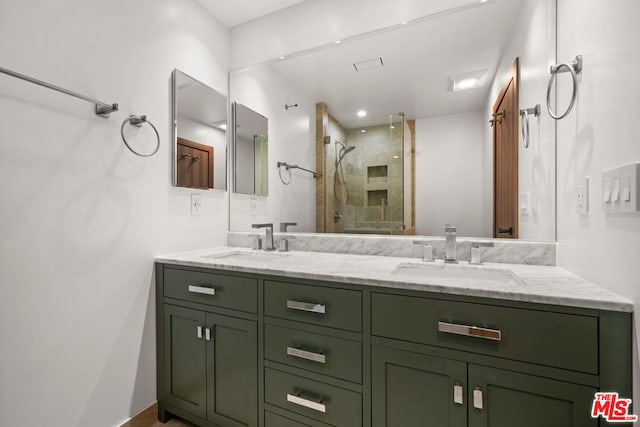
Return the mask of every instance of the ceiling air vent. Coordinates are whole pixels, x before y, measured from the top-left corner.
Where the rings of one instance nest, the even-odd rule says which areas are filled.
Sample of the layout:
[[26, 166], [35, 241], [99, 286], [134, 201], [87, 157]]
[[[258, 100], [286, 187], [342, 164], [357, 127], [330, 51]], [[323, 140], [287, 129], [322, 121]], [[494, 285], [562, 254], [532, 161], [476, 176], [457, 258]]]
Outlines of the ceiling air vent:
[[382, 58], [378, 56], [378, 58], [368, 60], [356, 63], [353, 64], [355, 71], [359, 72], [364, 71], [372, 70], [382, 68], [384, 65]]

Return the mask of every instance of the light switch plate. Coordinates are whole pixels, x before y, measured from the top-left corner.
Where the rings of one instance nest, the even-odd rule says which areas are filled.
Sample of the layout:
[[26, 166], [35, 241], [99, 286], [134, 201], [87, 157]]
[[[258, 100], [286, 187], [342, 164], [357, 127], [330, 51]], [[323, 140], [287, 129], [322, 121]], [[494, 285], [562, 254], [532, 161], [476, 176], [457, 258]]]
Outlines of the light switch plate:
[[603, 171], [602, 176], [602, 205], [603, 211], [607, 214], [622, 214], [627, 213], [640, 212], [640, 161], [611, 169]]

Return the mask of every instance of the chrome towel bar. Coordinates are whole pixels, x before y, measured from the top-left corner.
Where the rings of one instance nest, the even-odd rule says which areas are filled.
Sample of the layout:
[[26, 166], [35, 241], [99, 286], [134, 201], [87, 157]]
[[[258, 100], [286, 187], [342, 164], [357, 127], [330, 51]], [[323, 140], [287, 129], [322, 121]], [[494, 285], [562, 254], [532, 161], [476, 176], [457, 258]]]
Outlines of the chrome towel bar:
[[107, 104], [77, 93], [52, 84], [27, 76], [23, 74], [0, 67], [0, 72], [19, 79], [54, 90], [89, 102], [95, 104], [95, 114], [108, 119], [110, 113], [118, 111], [118, 103], [111, 104]]

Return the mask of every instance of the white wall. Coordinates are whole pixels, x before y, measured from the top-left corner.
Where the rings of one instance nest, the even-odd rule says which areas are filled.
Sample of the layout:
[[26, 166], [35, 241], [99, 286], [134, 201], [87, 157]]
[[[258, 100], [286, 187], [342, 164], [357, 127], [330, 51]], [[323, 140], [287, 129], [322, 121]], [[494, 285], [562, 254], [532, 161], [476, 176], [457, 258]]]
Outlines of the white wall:
[[443, 235], [445, 224], [450, 223], [457, 225], [458, 235], [465, 236], [488, 236], [481, 226], [481, 183], [482, 115], [480, 111], [420, 119], [416, 119], [416, 235], [438, 236]]
[[[60, 1], [0, 1], [0, 65], [121, 106], [108, 120], [93, 115], [91, 104], [0, 74], [0, 208], [0, 343], [0, 426], [113, 426], [155, 401], [155, 322], [153, 260], [156, 254], [225, 244], [227, 219], [225, 192], [203, 192], [204, 216], [189, 216], [189, 190], [171, 188], [171, 72], [175, 66], [218, 90], [226, 93], [228, 62], [228, 31], [191, 1], [154, 0], [95, 2], [72, 0]], [[146, 114], [159, 130], [163, 144], [157, 156], [145, 159], [130, 154], [120, 140], [120, 124], [130, 114]]]
[[208, 126], [204, 124], [197, 122], [184, 116], [179, 116], [179, 137], [206, 145], [212, 146], [214, 150], [214, 188], [225, 191], [226, 187], [227, 167], [226, 169], [227, 161], [226, 151], [227, 145], [227, 137], [225, 132], [212, 126]]
[[493, 105], [501, 89], [510, 77], [514, 60], [519, 56], [520, 74], [519, 99], [519, 109], [532, 108], [537, 104], [541, 104], [542, 112], [539, 118], [530, 117], [530, 147], [525, 149], [520, 129], [518, 158], [519, 174], [519, 199], [522, 200], [523, 193], [528, 193], [528, 210], [519, 212], [519, 235], [520, 239], [549, 241], [555, 239], [555, 121], [547, 114], [545, 97], [549, 65], [555, 62], [555, 0], [524, 0], [514, 23], [509, 42], [504, 51], [487, 100], [483, 123], [484, 128], [482, 209], [483, 213], [483, 230], [488, 230], [492, 236], [493, 220], [493, 150], [492, 130], [489, 126], [488, 120], [491, 115]]
[[[640, 309], [640, 264], [637, 259], [640, 252], [640, 214], [626, 215], [604, 215], [601, 208], [601, 174], [603, 170], [640, 160], [640, 137], [637, 130], [637, 103], [640, 98], [640, 84], [636, 78], [640, 73], [640, 28], [637, 21], [640, 16], [640, 3], [634, 0], [615, 0], [604, 2], [592, 0], [558, 0], [558, 62], [570, 61], [578, 54], [584, 55], [584, 69], [580, 77], [580, 90], [576, 107], [567, 118], [558, 122], [558, 236], [559, 265], [575, 273], [634, 301], [636, 312]], [[590, 176], [590, 214], [580, 216], [576, 210], [577, 186], [579, 179]], [[637, 313], [635, 317], [634, 395], [636, 414], [640, 396], [637, 330], [640, 325]], [[561, 108], [567, 105], [571, 87], [566, 75], [560, 81], [559, 104]]]
[[[267, 198], [231, 193], [230, 206], [231, 218], [230, 225], [232, 231], [248, 231], [253, 223], [274, 223], [274, 230], [279, 231], [278, 222], [297, 222], [298, 226], [291, 231], [315, 232], [315, 180], [311, 174], [300, 170], [292, 170], [290, 185], [283, 185], [278, 174], [277, 162], [282, 161], [312, 170], [315, 168], [315, 103], [297, 88], [293, 87], [278, 74], [267, 66], [259, 66], [246, 71], [232, 73], [230, 77], [230, 101], [240, 103], [268, 118], [268, 168], [269, 190]], [[285, 104], [299, 104], [297, 108], [285, 109]], [[252, 215], [251, 205], [252, 199], [257, 207]], [[288, 173], [283, 169], [283, 177], [288, 180]]]

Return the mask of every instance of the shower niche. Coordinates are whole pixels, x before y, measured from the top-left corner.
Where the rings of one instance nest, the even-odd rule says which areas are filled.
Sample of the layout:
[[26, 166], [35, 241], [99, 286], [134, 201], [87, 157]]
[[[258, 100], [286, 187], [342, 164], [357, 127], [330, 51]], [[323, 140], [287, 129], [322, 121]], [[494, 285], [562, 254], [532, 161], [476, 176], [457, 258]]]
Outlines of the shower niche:
[[410, 126], [402, 114], [392, 114], [377, 118], [369, 118], [365, 121], [341, 122], [334, 118], [326, 104], [320, 103], [316, 111], [323, 116], [316, 118], [327, 124], [323, 135], [317, 135], [317, 151], [325, 154], [318, 160], [317, 168], [324, 171], [322, 181], [317, 183], [317, 231], [357, 234], [390, 234], [395, 235], [414, 234], [413, 215], [414, 206], [413, 197], [412, 148], [413, 138]]

